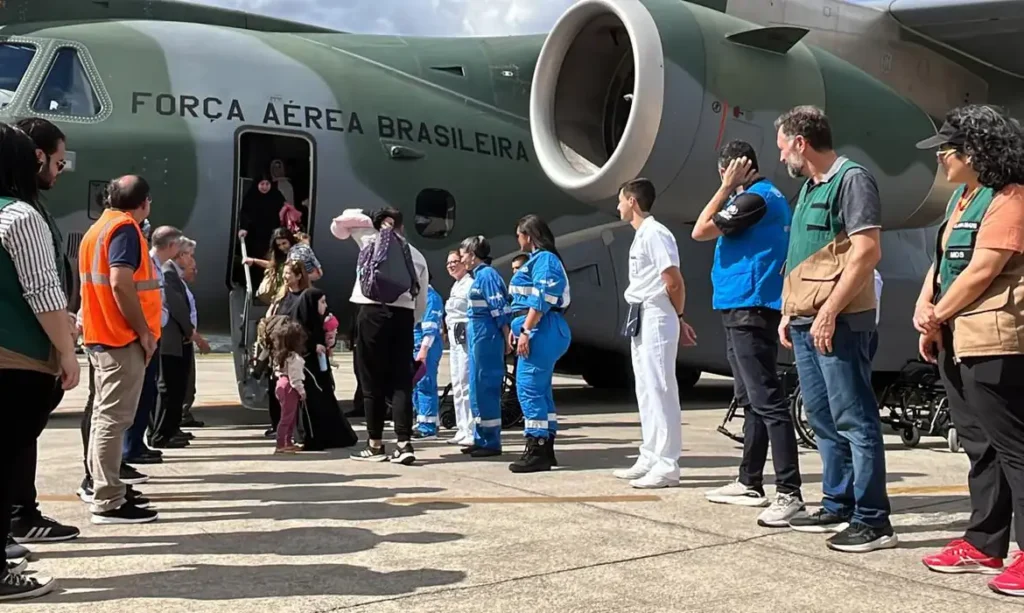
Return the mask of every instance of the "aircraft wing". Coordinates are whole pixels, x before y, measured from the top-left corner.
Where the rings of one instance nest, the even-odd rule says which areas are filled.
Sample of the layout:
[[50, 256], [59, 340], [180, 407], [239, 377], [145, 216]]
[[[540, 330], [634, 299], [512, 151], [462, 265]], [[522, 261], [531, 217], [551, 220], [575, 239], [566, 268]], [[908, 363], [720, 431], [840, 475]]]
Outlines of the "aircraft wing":
[[1024, 1], [1018, 0], [890, 0], [888, 9], [891, 15], [906, 29], [994, 67], [1018, 76], [1024, 76], [1024, 54], [1019, 53], [1021, 36], [1024, 32]]

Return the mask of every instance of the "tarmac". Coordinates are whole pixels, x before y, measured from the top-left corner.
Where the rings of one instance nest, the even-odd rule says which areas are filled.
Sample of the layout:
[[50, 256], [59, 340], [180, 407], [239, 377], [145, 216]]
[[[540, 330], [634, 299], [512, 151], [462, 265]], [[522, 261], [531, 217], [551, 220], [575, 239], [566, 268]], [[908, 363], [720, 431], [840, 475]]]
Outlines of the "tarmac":
[[[231, 362], [222, 355], [200, 358], [196, 417], [207, 422], [188, 449], [164, 451], [164, 464], [137, 467], [152, 478], [137, 488], [152, 499], [160, 520], [138, 526], [92, 526], [86, 506], [74, 496], [83, 474], [79, 423], [88, 385], [68, 393], [40, 440], [37, 484], [44, 514], [82, 528], [82, 537], [67, 543], [30, 545], [35, 555], [28, 571], [57, 578], [59, 586], [51, 595], [17, 605], [27, 611], [149, 611], [426, 612], [733, 612], [778, 610], [844, 612], [1020, 611], [1024, 601], [993, 594], [982, 575], [942, 575], [925, 569], [919, 558], [960, 536], [969, 514], [966, 455], [948, 452], [944, 439], [925, 437], [916, 449], [906, 448], [895, 434], [886, 434], [889, 489], [900, 546], [896, 549], [857, 555], [829, 551], [822, 536], [756, 526], [759, 510], [711, 504], [703, 492], [735, 480], [741, 448], [716, 431], [732, 393], [729, 379], [707, 376], [683, 398], [682, 486], [663, 490], [634, 490], [610, 473], [634, 461], [641, 430], [633, 396], [594, 389], [571, 377], [555, 377], [561, 432], [556, 449], [561, 466], [548, 473], [515, 475], [506, 466], [521, 453], [522, 431], [506, 431], [504, 457], [474, 462], [440, 440], [417, 445], [418, 465], [365, 464], [347, 460], [350, 450], [273, 457], [273, 442], [263, 438], [267, 413], [239, 408]], [[812, 505], [820, 500], [820, 461], [816, 451], [801, 449], [804, 496]], [[336, 382], [346, 410], [355, 386], [347, 352], [337, 357]], [[352, 422], [365, 438], [362, 418]], [[729, 428], [741, 432], [738, 419]]]

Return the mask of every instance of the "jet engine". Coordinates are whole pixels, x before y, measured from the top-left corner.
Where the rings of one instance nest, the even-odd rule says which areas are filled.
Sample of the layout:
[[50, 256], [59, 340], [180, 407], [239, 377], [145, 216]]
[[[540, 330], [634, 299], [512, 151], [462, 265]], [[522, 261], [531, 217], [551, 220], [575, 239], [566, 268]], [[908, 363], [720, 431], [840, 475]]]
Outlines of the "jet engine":
[[935, 124], [928, 114], [867, 73], [827, 52], [800, 42], [807, 30], [791, 27], [762, 27], [699, 5], [673, 0], [581, 0], [564, 13], [546, 39], [535, 68], [530, 103], [531, 131], [537, 159], [550, 181], [577, 199], [611, 212], [620, 184], [641, 175], [653, 180], [658, 190], [658, 214], [682, 223], [694, 221], [719, 182], [716, 170], [717, 150], [734, 137], [750, 142], [758, 153], [761, 170], [792, 197], [802, 181], [791, 178], [779, 160], [774, 121], [789, 108], [805, 104], [820, 106], [828, 113], [837, 150], [867, 167], [876, 177], [883, 203], [883, 225], [887, 228], [923, 227], [941, 219], [951, 188], [939, 174], [933, 153], [915, 150], [914, 143], [935, 133]]

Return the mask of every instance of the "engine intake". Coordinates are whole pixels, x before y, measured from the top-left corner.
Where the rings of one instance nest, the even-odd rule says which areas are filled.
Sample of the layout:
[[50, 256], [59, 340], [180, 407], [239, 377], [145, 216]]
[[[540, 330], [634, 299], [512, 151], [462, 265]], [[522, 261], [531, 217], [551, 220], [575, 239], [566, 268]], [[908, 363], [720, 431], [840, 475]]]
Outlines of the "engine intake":
[[621, 183], [638, 175], [649, 158], [660, 131], [665, 94], [664, 53], [657, 24], [642, 3], [599, 0], [583, 0], [567, 11], [555, 25], [542, 48], [534, 74], [530, 103], [531, 129], [538, 160], [548, 177], [563, 190], [584, 201], [603, 200], [615, 194]]

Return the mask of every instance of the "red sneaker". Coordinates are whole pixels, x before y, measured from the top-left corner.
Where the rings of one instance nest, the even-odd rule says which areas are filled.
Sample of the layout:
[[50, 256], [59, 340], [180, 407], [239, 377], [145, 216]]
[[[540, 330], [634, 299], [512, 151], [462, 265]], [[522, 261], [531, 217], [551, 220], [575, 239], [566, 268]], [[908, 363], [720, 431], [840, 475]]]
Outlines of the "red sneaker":
[[1003, 573], [991, 580], [988, 585], [994, 591], [1005, 595], [1014, 596], [1024, 596], [1024, 556], [1021, 551], [1011, 553], [1013, 560]]
[[[957, 539], [948, 544], [941, 552], [924, 557], [922, 561], [926, 567], [936, 572], [949, 573], [972, 573], [995, 574], [1003, 569], [1003, 561], [998, 558], [988, 556], [976, 549], [973, 545], [962, 539]], [[1024, 573], [1020, 578], [1024, 582]]]

